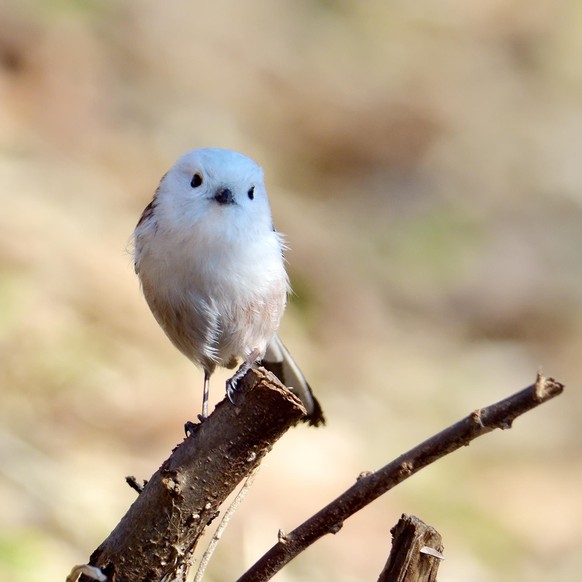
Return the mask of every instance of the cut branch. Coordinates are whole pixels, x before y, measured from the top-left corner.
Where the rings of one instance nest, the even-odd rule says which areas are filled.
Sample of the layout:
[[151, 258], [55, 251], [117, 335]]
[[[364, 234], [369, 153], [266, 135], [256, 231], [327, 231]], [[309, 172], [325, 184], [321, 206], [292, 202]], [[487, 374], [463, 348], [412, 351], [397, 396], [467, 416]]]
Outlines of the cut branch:
[[[175, 573], [187, 571], [189, 559], [206, 526], [214, 519], [220, 506], [241, 480], [249, 475], [281, 436], [305, 414], [305, 410], [297, 399], [271, 375], [260, 370], [250, 370], [240, 382], [236, 395], [236, 407], [226, 401], [219, 403], [213, 413], [200, 425], [196, 425], [194, 433], [180, 444], [147, 483], [124, 517], [109, 536], [91, 556], [90, 565], [98, 567], [107, 577], [108, 582], [130, 582], [173, 579]], [[84, 575], [81, 580], [89, 581]]]
[[499, 402], [473, 412], [465, 418], [425, 441], [377, 471], [361, 478], [341, 495], [274, 545], [261, 559], [239, 578], [238, 582], [260, 582], [268, 580], [291, 560], [324, 535], [338, 532], [346, 519], [398, 484], [428, 465], [463, 446], [467, 445], [474, 439], [490, 432], [497, 428], [506, 429], [510, 428], [514, 419], [522, 414], [560, 394], [565, 386], [552, 379], [538, 375], [536, 382], [527, 388]]
[[393, 541], [391, 550], [386, 564], [377, 582], [435, 582], [443, 550], [441, 535], [433, 528], [414, 516], [403, 514], [398, 522], [391, 530]]

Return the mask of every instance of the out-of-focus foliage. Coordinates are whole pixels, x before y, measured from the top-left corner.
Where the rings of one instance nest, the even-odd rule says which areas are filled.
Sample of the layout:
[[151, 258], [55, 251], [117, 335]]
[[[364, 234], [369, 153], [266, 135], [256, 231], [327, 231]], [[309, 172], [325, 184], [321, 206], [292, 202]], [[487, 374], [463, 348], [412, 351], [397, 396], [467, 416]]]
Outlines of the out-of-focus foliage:
[[[182, 423], [198, 413], [202, 376], [166, 341], [141, 298], [128, 250], [129, 234], [166, 168], [186, 149], [210, 145], [242, 150], [264, 165], [277, 227], [287, 235], [289, 269], [296, 292], [281, 331], [325, 407], [330, 424], [323, 431], [299, 427], [277, 444], [226, 536], [209, 572], [209, 580], [232, 580], [274, 542], [277, 528], [291, 529], [353, 482], [360, 470], [373, 469], [474, 408], [500, 398], [532, 382], [538, 366], [570, 385], [564, 396], [519, 420], [512, 431], [487, 437], [420, 474], [345, 524], [340, 533], [319, 542], [279, 576], [279, 580], [372, 580], [381, 569], [390, 545], [389, 530], [403, 511], [416, 514], [442, 532], [447, 559], [441, 567], [443, 581], [573, 580], [582, 569], [581, 398], [577, 390], [582, 338], [582, 5], [572, 1], [442, 2], [318, 1], [5, 0], [0, 6], [0, 487], [1, 511], [0, 579], [9, 581], [63, 579], [71, 565], [84, 562], [125, 511], [135, 495], [122, 480], [127, 473], [146, 479], [181, 437]], [[213, 381], [213, 400], [222, 399], [224, 374]]]

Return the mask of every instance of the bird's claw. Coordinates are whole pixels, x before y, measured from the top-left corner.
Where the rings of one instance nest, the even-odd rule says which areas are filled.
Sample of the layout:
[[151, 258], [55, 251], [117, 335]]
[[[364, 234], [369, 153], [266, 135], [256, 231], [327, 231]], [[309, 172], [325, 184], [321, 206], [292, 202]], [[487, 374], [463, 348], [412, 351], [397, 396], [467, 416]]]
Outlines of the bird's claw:
[[234, 397], [237, 391], [238, 378], [236, 376], [238, 375], [234, 374], [236, 375], [226, 381], [226, 394], [228, 399], [232, 404], [236, 406], [234, 399]]
[[[243, 362], [243, 363], [232, 377], [226, 381], [226, 394], [229, 400], [232, 404], [236, 406], [236, 404], [234, 401], [234, 396], [238, 390], [238, 384], [241, 379], [245, 376], [248, 371], [252, 368], [254, 359]], [[254, 354], [252, 357], [255, 358]]]

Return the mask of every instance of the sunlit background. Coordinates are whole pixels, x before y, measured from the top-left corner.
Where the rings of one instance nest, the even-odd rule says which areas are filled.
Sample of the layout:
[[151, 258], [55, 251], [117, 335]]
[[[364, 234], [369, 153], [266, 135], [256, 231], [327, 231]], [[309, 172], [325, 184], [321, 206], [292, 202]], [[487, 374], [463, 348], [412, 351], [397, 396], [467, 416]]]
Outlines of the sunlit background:
[[[565, 395], [517, 420], [512, 431], [493, 433], [420, 473], [346, 522], [341, 531], [318, 542], [277, 576], [277, 581], [375, 581], [389, 553], [391, 528], [403, 512], [415, 514], [441, 532], [446, 550], [440, 581], [574, 580], [582, 569], [582, 399], [578, 390], [582, 347], [582, 4], [575, 1], [314, 1], [4, 0], [0, 5], [0, 580], [19, 582], [63, 580], [72, 565], [85, 562], [136, 498], [123, 477], [148, 478], [182, 437], [182, 425], [200, 410], [202, 374], [172, 347], [154, 321], [140, 293], [128, 248], [131, 231], [162, 175], [179, 155], [193, 147], [218, 146], [244, 151], [264, 166], [276, 227], [287, 235], [289, 272], [295, 290], [281, 332], [327, 411], [328, 427], [317, 430], [302, 426], [290, 431], [271, 452], [210, 566], [208, 581], [234, 580], [276, 541], [277, 529], [290, 530], [350, 485], [361, 471], [374, 469], [479, 406], [494, 402], [531, 383], [539, 367], [568, 386]], [[213, 380], [213, 403], [223, 398], [224, 373]]]

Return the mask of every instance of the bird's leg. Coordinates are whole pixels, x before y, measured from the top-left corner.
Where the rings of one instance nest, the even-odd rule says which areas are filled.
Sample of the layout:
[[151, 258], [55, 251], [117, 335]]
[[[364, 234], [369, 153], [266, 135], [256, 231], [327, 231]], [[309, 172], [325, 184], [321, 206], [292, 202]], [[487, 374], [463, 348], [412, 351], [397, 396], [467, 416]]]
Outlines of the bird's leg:
[[[211, 373], [205, 370], [204, 373], [203, 399], [202, 406], [202, 414], [198, 414], [197, 417], [200, 423], [204, 422], [208, 416], [209, 385], [210, 377]], [[186, 436], [193, 435], [199, 426], [191, 421], [187, 421], [184, 426]]]
[[200, 419], [201, 421], [205, 420], [208, 416], [208, 410], [209, 390], [210, 374], [206, 369], [204, 372], [203, 403], [202, 406], [202, 414]]
[[247, 357], [236, 372], [226, 383], [226, 393], [228, 398], [232, 404], [236, 404], [233, 399], [237, 389], [237, 385], [240, 380], [253, 366], [259, 359], [260, 355], [260, 351], [258, 349], [254, 349]]

